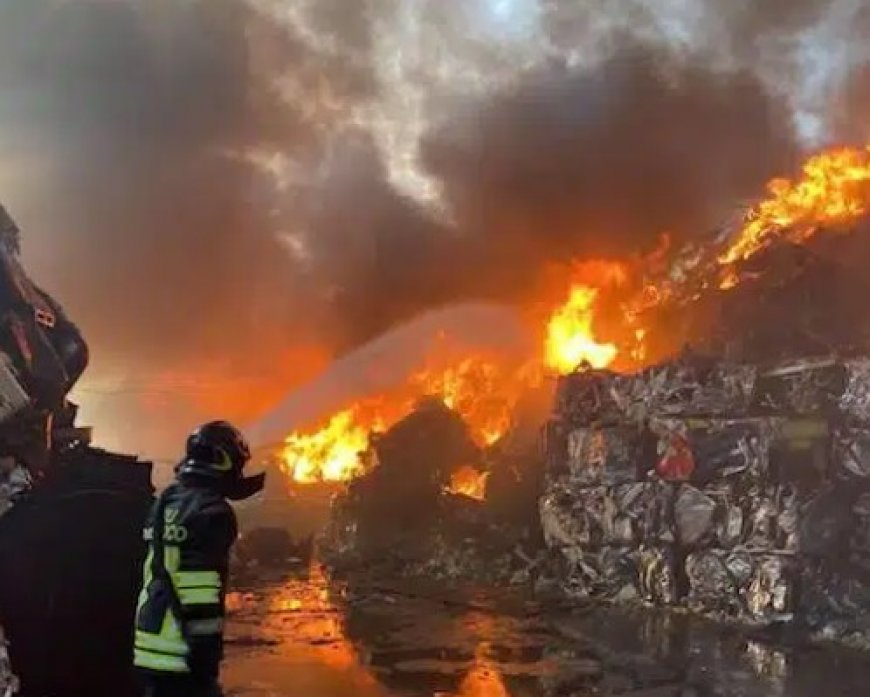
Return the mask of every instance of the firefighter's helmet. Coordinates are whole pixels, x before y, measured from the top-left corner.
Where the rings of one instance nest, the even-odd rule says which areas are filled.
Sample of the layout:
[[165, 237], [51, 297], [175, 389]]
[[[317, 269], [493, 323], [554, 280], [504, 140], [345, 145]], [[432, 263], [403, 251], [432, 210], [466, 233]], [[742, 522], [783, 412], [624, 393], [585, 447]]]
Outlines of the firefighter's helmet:
[[250, 477], [243, 477], [244, 468], [251, 458], [251, 451], [247, 442], [239, 430], [226, 421], [212, 421], [197, 428], [187, 439], [185, 456], [177, 468], [177, 474], [182, 477], [190, 475], [214, 480], [223, 494], [229, 498], [236, 500], [247, 498], [263, 488], [265, 475], [261, 474]]

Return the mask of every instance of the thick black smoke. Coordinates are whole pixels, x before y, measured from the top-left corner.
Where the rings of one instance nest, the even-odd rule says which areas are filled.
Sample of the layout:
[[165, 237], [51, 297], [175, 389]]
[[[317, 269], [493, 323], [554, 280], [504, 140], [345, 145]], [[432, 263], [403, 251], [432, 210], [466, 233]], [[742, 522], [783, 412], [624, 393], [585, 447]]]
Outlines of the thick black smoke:
[[25, 253], [48, 257], [42, 250], [50, 245], [50, 269], [35, 269], [83, 326], [95, 349], [94, 355], [119, 354], [126, 360], [148, 364], [205, 355], [235, 345], [267, 318], [282, 317], [287, 274], [261, 205], [251, 197], [250, 168], [227, 154], [252, 139], [259, 123], [247, 95], [250, 78], [243, 12], [232, 12], [228, 3], [205, 3], [186, 11], [180, 3], [163, 3], [167, 16], [144, 15], [131, 3], [58, 3], [11, 0], [0, 8], [0, 77], [10, 113], [2, 121], [24, 160], [45, 162], [40, 182], [28, 182], [31, 198], [22, 209]]
[[[769, 97], [748, 73], [719, 75], [701, 67], [675, 63], [665, 54], [640, 47], [622, 49], [593, 73], [574, 72], [557, 65], [532, 74], [518, 88], [491, 101], [468, 118], [445, 123], [427, 142], [426, 162], [444, 184], [452, 208], [480, 246], [482, 268], [511, 268], [519, 295], [542, 263], [579, 256], [624, 256], [652, 246], [664, 231], [679, 239], [705, 234], [726, 218], [741, 198], [756, 195], [771, 172], [787, 170], [794, 157], [793, 136], [786, 108]], [[486, 284], [496, 293], [499, 280]]]
[[[795, 33], [823, 20], [832, 2], [720, 3], [696, 25], [702, 37], [688, 42], [657, 15], [654, 3], [630, 2], [616, 15], [608, 4], [523, 0], [539, 9], [543, 51], [525, 67], [510, 66], [511, 52], [486, 46], [461, 12], [393, 1], [133, 0], [6, 0], [0, 4], [0, 195], [22, 226], [25, 263], [81, 325], [93, 348], [92, 377], [112, 377], [114, 387], [90, 387], [109, 401], [99, 417], [131, 423], [149, 376], [181, 373], [203, 374], [203, 381], [288, 374], [274, 369], [284, 346], [315, 343], [340, 353], [429, 307], [461, 300], [524, 301], [544, 265], [576, 256], [622, 254], [650, 248], [663, 231], [680, 238], [709, 233], [742, 199], [756, 195], [767, 178], [791, 168], [799, 157], [789, 98], [801, 75], [793, 50]], [[377, 126], [385, 118], [422, 119], [419, 170], [441, 189], [441, 211], [434, 212], [396, 188]], [[382, 103], [403, 104], [391, 66], [407, 53], [421, 57], [399, 82], [426, 92], [425, 113], [381, 113]], [[838, 133], [859, 137], [851, 111], [867, 107], [859, 65], [846, 95], [835, 99]], [[179, 393], [166, 411], [184, 429], [198, 415]], [[432, 57], [462, 57], [454, 82], [440, 78]], [[467, 89], [465, 71], [495, 78], [485, 89]]]
[[595, 72], [572, 71], [559, 64], [532, 73], [510, 91], [484, 102], [457, 107], [456, 112], [428, 134], [423, 144], [423, 161], [428, 172], [441, 183], [455, 226], [437, 225], [387, 184], [384, 169], [370, 144], [344, 143], [345, 162], [327, 182], [317, 215], [310, 216], [314, 255], [328, 278], [345, 280], [334, 299], [343, 339], [352, 345], [428, 305], [470, 298], [520, 302], [527, 299], [543, 266], [577, 257], [622, 256], [653, 247], [662, 232], [679, 239], [708, 233], [727, 218], [740, 200], [757, 194], [771, 174], [791, 168], [796, 158], [789, 116], [784, 106], [766, 95], [756, 80], [747, 74], [723, 75], [673, 62], [659, 52], [634, 46], [616, 54]]

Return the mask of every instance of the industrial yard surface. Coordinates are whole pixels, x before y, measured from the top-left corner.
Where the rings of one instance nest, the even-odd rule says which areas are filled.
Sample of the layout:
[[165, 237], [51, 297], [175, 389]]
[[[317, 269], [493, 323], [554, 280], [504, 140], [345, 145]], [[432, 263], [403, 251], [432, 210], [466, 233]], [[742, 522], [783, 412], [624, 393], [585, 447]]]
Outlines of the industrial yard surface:
[[570, 611], [510, 597], [492, 598], [469, 591], [446, 598], [434, 588], [424, 590], [376, 588], [367, 584], [330, 584], [318, 571], [266, 582], [235, 597], [224, 677], [227, 694], [239, 697], [265, 697], [275, 695], [316, 695], [320, 697], [438, 696], [443, 697], [537, 697], [545, 695], [623, 695], [637, 697], [814, 697], [821, 694], [847, 697], [865, 695], [870, 659], [848, 650], [797, 645], [786, 636], [758, 635], [668, 613], [592, 607]]

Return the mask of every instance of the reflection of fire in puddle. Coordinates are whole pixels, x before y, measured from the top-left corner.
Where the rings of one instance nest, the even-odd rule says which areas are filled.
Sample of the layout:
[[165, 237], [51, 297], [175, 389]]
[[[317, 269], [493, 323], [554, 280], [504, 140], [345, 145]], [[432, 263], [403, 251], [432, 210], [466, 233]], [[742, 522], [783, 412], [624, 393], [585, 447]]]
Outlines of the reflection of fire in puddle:
[[504, 685], [498, 666], [494, 661], [491, 654], [491, 643], [495, 638], [495, 629], [492, 615], [482, 614], [473, 621], [478, 644], [475, 650], [474, 658], [469, 670], [458, 687], [457, 697], [508, 697], [509, 694]]
[[458, 689], [457, 697], [509, 697], [509, 693], [505, 686], [497, 664], [492, 659], [490, 655], [490, 645], [485, 641], [480, 643], [475, 653], [474, 661], [469, 671], [462, 681]]
[[[233, 594], [228, 597], [228, 606], [232, 614], [233, 631], [228, 643], [238, 654], [227, 661], [226, 682], [228, 688], [237, 687], [254, 690], [253, 694], [286, 694], [290, 690], [299, 690], [299, 694], [353, 694], [362, 697], [375, 697], [385, 693], [364, 665], [354, 647], [345, 635], [340, 611], [331, 601], [327, 580], [318, 565], [312, 565], [308, 579], [290, 579], [280, 587], [271, 588], [264, 594]], [[267, 645], [271, 647], [267, 655], [244, 651], [245, 645]]]
[[234, 654], [229, 657], [227, 688], [240, 687], [243, 695], [278, 694], [306, 694], [372, 697], [401, 694], [411, 688], [446, 697], [511, 697], [515, 680], [534, 680], [552, 667], [542, 658], [543, 648], [540, 640], [522, 636], [526, 625], [515, 618], [497, 613], [472, 609], [457, 612], [415, 596], [389, 592], [350, 593], [348, 604], [336, 601], [336, 595], [319, 569], [312, 569], [311, 579], [292, 579], [282, 585], [235, 598], [231, 624], [236, 640], [229, 643]]
[[[506, 697], [517, 694], [513, 683], [533, 681], [553, 669], [543, 657], [543, 645], [539, 639], [523, 635], [529, 625], [513, 617], [495, 612], [470, 609], [466, 612], [446, 612], [437, 610], [438, 606], [415, 600], [399, 600], [395, 608], [399, 621], [394, 617], [390, 627], [390, 641], [372, 643], [375, 672], [384, 683], [399, 691], [407, 688], [424, 686], [440, 697]], [[471, 604], [486, 605], [485, 599], [472, 600]]]
[[[288, 583], [269, 599], [266, 612], [267, 620], [264, 625], [265, 631], [286, 642], [289, 637], [293, 644], [302, 644], [315, 659], [334, 668], [348, 668], [360, 665], [360, 659], [355, 649], [344, 633], [341, 614], [329, 598], [328, 581], [319, 565], [313, 564], [307, 581]], [[299, 652], [297, 645], [292, 651]]]

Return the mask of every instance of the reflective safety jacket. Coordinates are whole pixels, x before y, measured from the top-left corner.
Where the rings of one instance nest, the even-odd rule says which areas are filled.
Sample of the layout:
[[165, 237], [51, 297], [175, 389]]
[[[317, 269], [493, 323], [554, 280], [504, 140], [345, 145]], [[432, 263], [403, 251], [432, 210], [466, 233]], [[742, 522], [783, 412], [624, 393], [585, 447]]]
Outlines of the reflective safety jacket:
[[190, 674], [205, 679], [217, 678], [223, 653], [223, 627], [228, 566], [230, 549], [237, 536], [237, 522], [232, 508], [219, 493], [196, 481], [182, 479], [171, 486], [159, 497], [151, 512], [144, 534], [148, 544], [148, 553], [143, 568], [143, 580], [136, 613], [134, 664], [139, 668], [160, 673]]

